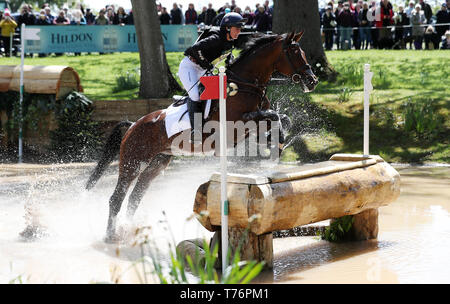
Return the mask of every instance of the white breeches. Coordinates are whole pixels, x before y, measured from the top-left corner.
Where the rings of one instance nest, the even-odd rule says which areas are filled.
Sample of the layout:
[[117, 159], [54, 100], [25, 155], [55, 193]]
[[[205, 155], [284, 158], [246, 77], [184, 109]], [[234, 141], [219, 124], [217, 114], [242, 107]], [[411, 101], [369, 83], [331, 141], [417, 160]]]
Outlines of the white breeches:
[[189, 92], [188, 94], [191, 100], [195, 101], [199, 101], [200, 99], [199, 91], [198, 86], [199, 82], [197, 83], [201, 77], [205, 74], [206, 70], [203, 69], [199, 66], [191, 61], [188, 57], [184, 57], [179, 66], [179, 70], [178, 74], [181, 81], [184, 87]]

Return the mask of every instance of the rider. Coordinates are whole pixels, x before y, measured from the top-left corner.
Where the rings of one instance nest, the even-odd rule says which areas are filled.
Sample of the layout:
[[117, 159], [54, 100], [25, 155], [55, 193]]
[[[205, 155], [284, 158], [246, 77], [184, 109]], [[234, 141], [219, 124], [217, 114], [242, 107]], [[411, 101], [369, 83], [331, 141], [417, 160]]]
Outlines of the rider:
[[197, 85], [200, 78], [205, 75], [207, 71], [212, 71], [214, 67], [212, 62], [228, 51], [230, 54], [226, 60], [230, 60], [234, 41], [239, 35], [242, 27], [247, 21], [240, 14], [232, 12], [225, 15], [222, 20], [220, 26], [220, 30], [211, 29], [205, 37], [201, 36], [197, 42], [186, 50], [184, 54], [186, 56], [181, 62], [179, 68], [179, 77], [184, 87], [188, 92], [188, 107], [191, 126], [191, 143], [197, 144], [201, 144], [201, 130], [198, 129], [199, 126], [194, 124], [194, 117], [196, 112], [202, 114], [202, 104], [200, 100], [199, 90]]

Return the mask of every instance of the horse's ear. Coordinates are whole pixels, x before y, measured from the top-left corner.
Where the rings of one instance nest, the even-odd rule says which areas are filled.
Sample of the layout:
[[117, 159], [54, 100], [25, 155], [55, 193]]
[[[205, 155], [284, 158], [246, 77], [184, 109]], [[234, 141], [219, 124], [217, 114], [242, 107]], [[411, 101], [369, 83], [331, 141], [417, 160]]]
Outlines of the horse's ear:
[[297, 42], [301, 39], [304, 33], [304, 30], [300, 32], [294, 36], [293, 40]]
[[291, 44], [293, 37], [294, 39], [295, 31], [294, 31], [289, 34], [287, 36], [284, 42], [285, 45], [287, 45]]

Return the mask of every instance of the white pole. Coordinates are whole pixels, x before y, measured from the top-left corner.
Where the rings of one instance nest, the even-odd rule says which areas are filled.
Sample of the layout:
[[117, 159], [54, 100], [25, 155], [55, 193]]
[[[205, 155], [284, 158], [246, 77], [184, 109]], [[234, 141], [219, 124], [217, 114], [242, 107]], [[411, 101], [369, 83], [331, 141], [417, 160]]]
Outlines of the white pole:
[[364, 69], [364, 130], [363, 149], [363, 153], [365, 156], [369, 156], [369, 121], [370, 117], [369, 115], [370, 97], [370, 93], [373, 89], [371, 81], [372, 79], [373, 74], [370, 70], [370, 64], [365, 64]]
[[219, 71], [219, 99], [220, 121], [220, 152], [221, 174], [221, 233], [222, 255], [222, 273], [224, 274], [226, 269], [228, 265], [227, 254], [228, 256], [228, 213], [229, 209], [227, 197], [227, 132], [226, 109], [226, 96], [224, 96], [224, 84], [225, 68], [220, 66]]
[[13, 40], [13, 33], [10, 33], [10, 57], [12, 57]]
[[21, 31], [21, 58], [20, 79], [20, 90], [19, 111], [19, 152], [18, 158], [19, 158], [18, 162], [22, 164], [23, 158], [23, 150], [22, 135], [23, 129], [22, 122], [23, 124], [22, 117], [22, 106], [23, 102], [24, 86], [24, 66], [25, 44], [25, 24], [22, 24]]

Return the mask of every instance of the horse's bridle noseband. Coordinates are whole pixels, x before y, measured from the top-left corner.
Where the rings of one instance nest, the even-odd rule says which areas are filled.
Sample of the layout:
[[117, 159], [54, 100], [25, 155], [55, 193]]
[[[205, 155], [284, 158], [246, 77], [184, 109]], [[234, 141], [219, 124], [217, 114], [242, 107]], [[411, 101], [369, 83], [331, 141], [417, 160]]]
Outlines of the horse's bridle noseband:
[[292, 81], [296, 84], [300, 83], [302, 81], [301, 77], [302, 78], [301, 74], [310, 69], [312, 69], [310, 65], [306, 63], [301, 66], [298, 70], [295, 66], [291, 57], [291, 53], [289, 51], [289, 47], [292, 45], [298, 45], [297, 43], [293, 44], [287, 44], [283, 45], [283, 51], [285, 54], [288, 61], [293, 72], [292, 76], [291, 77]]

